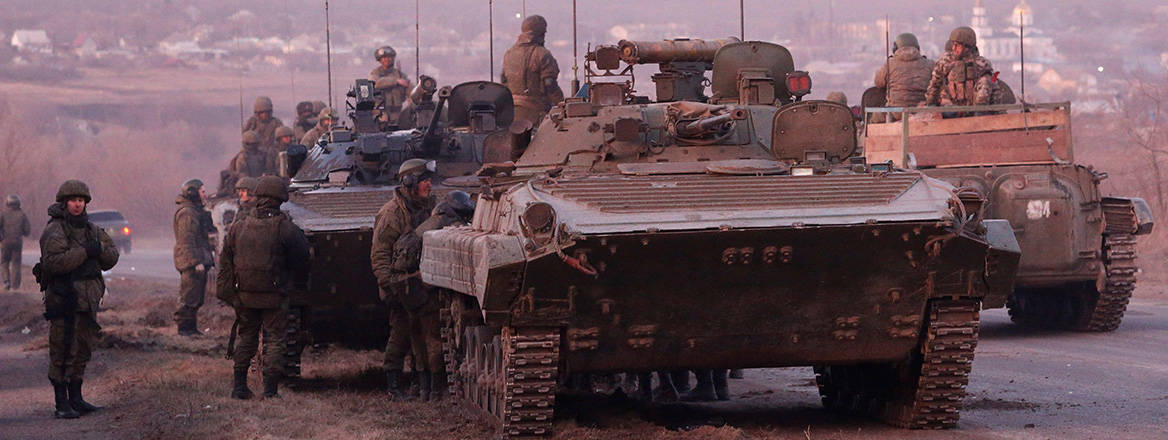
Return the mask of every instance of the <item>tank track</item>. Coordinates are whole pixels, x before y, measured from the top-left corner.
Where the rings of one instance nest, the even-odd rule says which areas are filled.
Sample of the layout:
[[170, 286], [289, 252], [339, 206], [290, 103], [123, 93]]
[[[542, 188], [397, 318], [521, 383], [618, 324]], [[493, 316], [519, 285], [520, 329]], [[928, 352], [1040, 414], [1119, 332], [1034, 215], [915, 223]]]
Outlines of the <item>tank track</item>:
[[1136, 263], [1136, 238], [1129, 234], [1107, 234], [1104, 239], [1104, 249], [1105, 279], [1099, 284], [1103, 284], [1086, 325], [1082, 326], [1079, 330], [1098, 332], [1108, 332], [1116, 330], [1121, 322], [1134, 289], [1138, 270]]
[[895, 426], [914, 429], [940, 429], [956, 427], [977, 344], [980, 303], [972, 300], [935, 300], [929, 304], [928, 321], [919, 352], [913, 354], [908, 360], [895, 364], [868, 364], [841, 366], [815, 366], [816, 379], [825, 407], [841, 413], [873, 416]]
[[476, 408], [495, 424], [504, 439], [542, 438], [551, 435], [558, 375], [560, 334], [557, 328], [505, 328], [502, 335], [492, 335], [489, 342], [482, 327], [468, 328], [464, 335], [464, 355], [457, 371], [461, 381], [459, 395], [464, 402]]
[[451, 309], [452, 305], [449, 293], [443, 293], [441, 297], [442, 302], [442, 306], [439, 310], [439, 316], [441, 327], [440, 331], [445, 369], [447, 372], [448, 389], [451, 395], [459, 395], [462, 387], [459, 372], [459, 362], [461, 359], [458, 349], [458, 345], [455, 336], [457, 332]]

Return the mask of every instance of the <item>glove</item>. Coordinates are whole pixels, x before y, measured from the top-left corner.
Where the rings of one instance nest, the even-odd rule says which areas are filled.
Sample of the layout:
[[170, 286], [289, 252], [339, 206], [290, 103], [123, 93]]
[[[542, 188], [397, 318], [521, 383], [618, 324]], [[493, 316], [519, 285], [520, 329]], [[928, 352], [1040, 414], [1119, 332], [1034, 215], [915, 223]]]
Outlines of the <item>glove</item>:
[[194, 267], [194, 269], [198, 272], [203, 272], [207, 270], [207, 268], [206, 266], [202, 264], [199, 264]]
[[97, 240], [92, 240], [83, 246], [86, 251], [87, 257], [91, 258], [95, 258], [99, 256], [102, 251], [102, 247], [101, 243]]

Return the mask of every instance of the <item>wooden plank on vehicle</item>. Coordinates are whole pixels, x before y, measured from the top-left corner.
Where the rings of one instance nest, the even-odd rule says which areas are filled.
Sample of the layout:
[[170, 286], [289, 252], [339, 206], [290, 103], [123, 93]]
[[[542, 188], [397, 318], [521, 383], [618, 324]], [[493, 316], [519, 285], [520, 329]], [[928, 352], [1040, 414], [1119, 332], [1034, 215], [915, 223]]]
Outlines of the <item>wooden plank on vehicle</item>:
[[[1061, 160], [1072, 160], [1067, 130], [1030, 130], [1029, 132], [1023, 131], [977, 133], [913, 137], [910, 141], [910, 151], [915, 155], [917, 167], [924, 168], [960, 164], [991, 164], [1033, 162], [1054, 162], [1051, 151]], [[1053, 140], [1053, 147], [1048, 147], [1047, 138]]]
[[[1039, 112], [976, 116], [957, 118], [925, 120], [909, 120], [910, 137], [925, 136], [1021, 129], [1064, 125], [1068, 123], [1068, 117], [1066, 111], [1039, 111]], [[891, 136], [901, 136], [903, 129], [903, 122], [891, 123], [870, 124], [867, 128], [868, 137]]]

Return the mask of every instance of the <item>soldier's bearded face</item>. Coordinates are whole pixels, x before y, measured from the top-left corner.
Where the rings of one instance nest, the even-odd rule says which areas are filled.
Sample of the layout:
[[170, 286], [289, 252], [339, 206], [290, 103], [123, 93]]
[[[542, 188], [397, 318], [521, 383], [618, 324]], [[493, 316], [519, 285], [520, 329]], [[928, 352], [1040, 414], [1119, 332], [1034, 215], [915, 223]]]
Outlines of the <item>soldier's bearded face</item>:
[[85, 210], [87, 203], [84, 198], [80, 197], [76, 197], [66, 200], [67, 210], [70, 215], [77, 216], [81, 215]]

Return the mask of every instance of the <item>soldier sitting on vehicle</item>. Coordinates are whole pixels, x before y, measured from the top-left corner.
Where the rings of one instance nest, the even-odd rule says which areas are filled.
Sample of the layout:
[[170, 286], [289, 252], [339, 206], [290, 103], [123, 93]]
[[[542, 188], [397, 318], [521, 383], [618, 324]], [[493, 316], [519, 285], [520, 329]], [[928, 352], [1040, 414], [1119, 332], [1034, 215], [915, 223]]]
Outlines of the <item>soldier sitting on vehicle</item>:
[[270, 150], [275, 148], [276, 142], [275, 130], [285, 125], [280, 119], [273, 117], [273, 107], [271, 99], [265, 96], [260, 96], [256, 98], [254, 106], [254, 113], [247, 121], [243, 127], [242, 132], [255, 131], [260, 139], [261, 148], [265, 150]]
[[925, 96], [925, 105], [962, 106], [991, 104], [994, 93], [994, 73], [991, 63], [977, 52], [975, 31], [968, 27], [960, 27], [953, 30], [950, 36], [952, 50], [944, 55], [934, 66]]
[[396, 52], [391, 46], [384, 46], [377, 49], [374, 54], [379, 66], [370, 72], [369, 78], [382, 93], [384, 101], [384, 111], [387, 117], [387, 123], [396, 125], [398, 117], [405, 102], [410, 89], [410, 82], [408, 76], [394, 65]]
[[275, 160], [273, 156], [261, 150], [261, 141], [257, 132], [249, 131], [242, 134], [242, 149], [231, 161], [220, 185], [220, 192], [227, 191], [234, 187], [236, 182], [243, 177], [259, 177], [266, 174], [270, 175], [275, 173]]
[[316, 116], [319, 110], [314, 110], [314, 104], [309, 101], [302, 101], [296, 105], [297, 118], [292, 127], [293, 131], [293, 139], [297, 141], [303, 138], [304, 134], [315, 126], [317, 122]]
[[921, 54], [919, 44], [916, 36], [910, 33], [904, 33], [897, 36], [893, 46], [893, 54], [874, 75], [874, 82], [876, 87], [885, 89], [886, 107], [913, 107], [925, 101], [925, 95], [930, 85], [930, 80], [934, 67], [934, 63]]
[[336, 112], [330, 107], [326, 107], [318, 113], [318, 120], [317, 125], [307, 132], [301, 140], [300, 144], [310, 147], [316, 145], [321, 137], [328, 132], [337, 121], [338, 117]]

